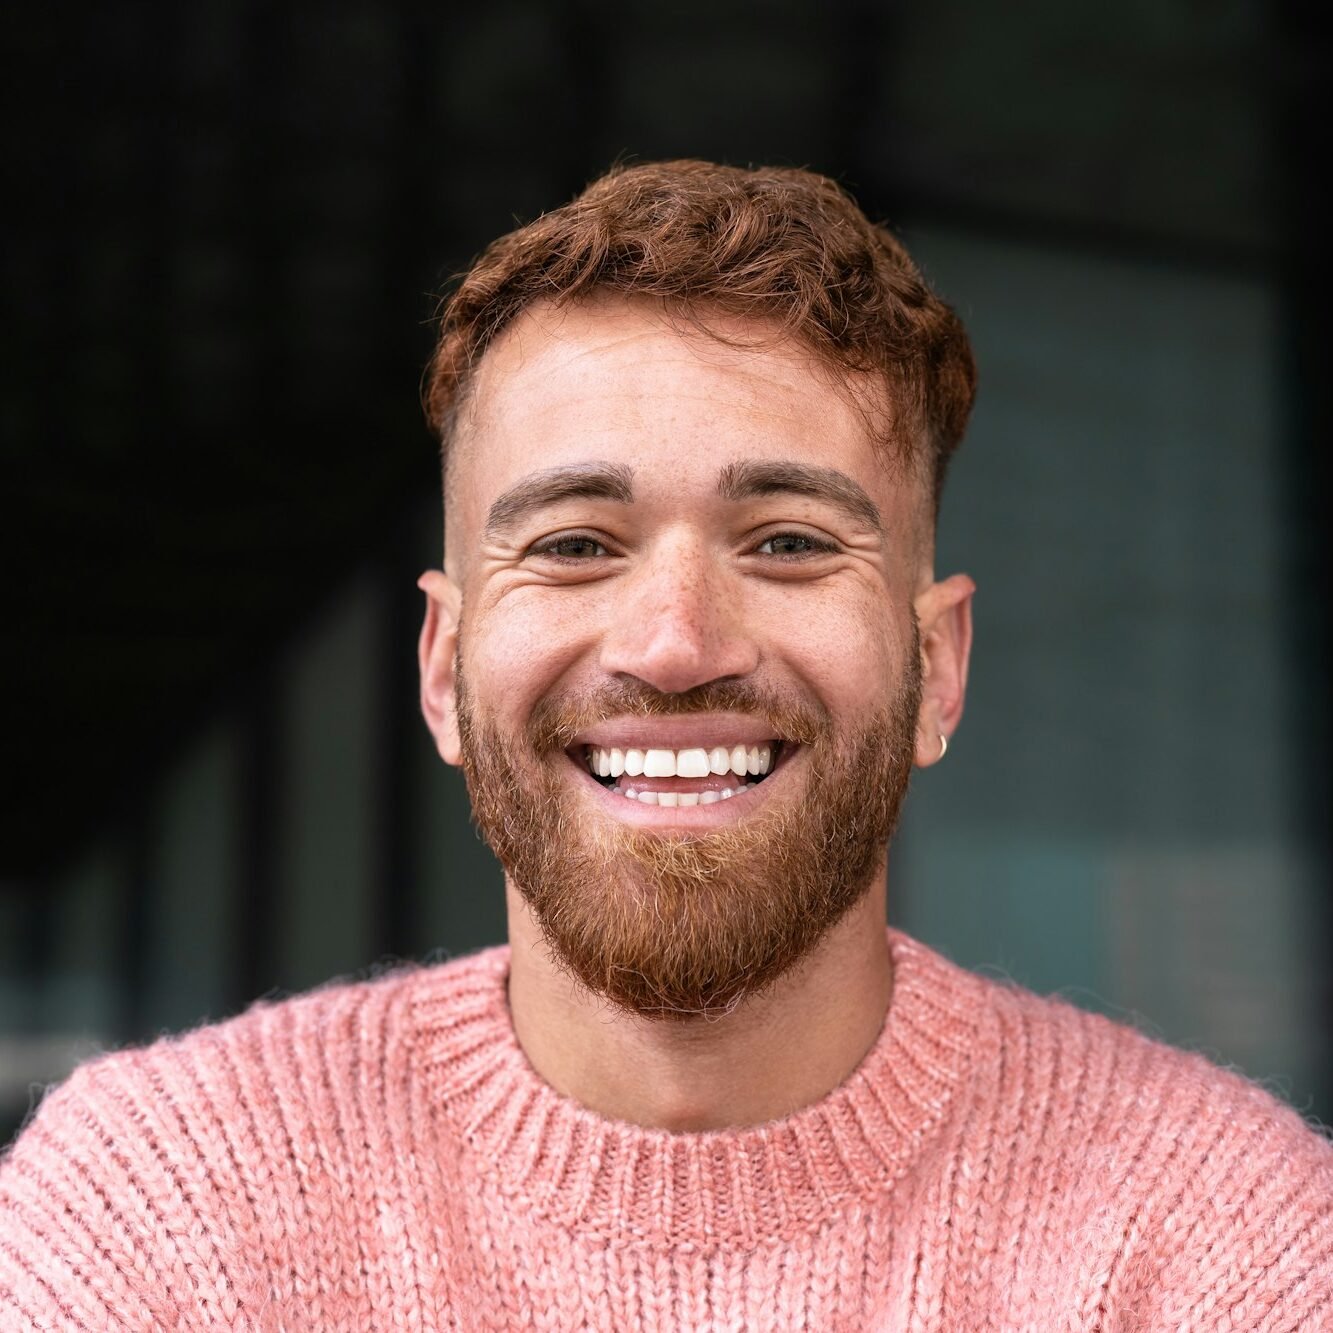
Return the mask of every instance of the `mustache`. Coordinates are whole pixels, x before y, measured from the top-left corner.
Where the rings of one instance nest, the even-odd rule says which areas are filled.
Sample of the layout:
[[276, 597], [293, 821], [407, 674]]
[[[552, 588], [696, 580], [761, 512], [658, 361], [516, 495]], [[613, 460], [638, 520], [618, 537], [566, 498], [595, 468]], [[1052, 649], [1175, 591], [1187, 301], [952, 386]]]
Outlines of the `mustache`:
[[529, 742], [539, 754], [568, 748], [580, 732], [594, 725], [623, 718], [685, 716], [717, 712], [739, 713], [762, 719], [772, 736], [806, 746], [824, 739], [831, 733], [831, 720], [826, 709], [803, 700], [777, 697], [748, 683], [737, 681], [712, 681], [679, 693], [663, 693], [641, 681], [629, 679], [609, 683], [585, 694], [544, 698], [535, 706], [527, 727]]

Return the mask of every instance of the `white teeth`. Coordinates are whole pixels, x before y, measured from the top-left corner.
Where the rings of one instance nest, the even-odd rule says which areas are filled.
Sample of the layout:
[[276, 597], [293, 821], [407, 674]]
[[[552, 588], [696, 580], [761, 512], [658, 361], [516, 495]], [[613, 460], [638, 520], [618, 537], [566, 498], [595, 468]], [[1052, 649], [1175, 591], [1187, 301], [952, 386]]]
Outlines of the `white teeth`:
[[652, 805], [659, 805], [671, 808], [713, 804], [733, 797], [758, 785], [752, 782], [729, 788], [704, 790], [700, 792], [675, 792], [639, 791], [633, 786], [625, 787], [615, 786], [610, 790], [626, 799]]
[[722, 776], [731, 773], [741, 777], [751, 777], [770, 773], [774, 758], [774, 747], [770, 744], [753, 745], [719, 746], [712, 748], [694, 747], [683, 750], [587, 747], [587, 763], [591, 773], [602, 778], [627, 776], [703, 778], [712, 775]]

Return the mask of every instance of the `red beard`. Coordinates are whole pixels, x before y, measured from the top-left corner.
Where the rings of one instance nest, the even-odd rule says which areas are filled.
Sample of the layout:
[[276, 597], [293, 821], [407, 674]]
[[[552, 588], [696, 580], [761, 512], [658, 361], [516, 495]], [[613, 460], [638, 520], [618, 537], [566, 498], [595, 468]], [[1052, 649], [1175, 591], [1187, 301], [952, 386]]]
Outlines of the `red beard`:
[[[671, 696], [642, 685], [613, 685], [591, 697], [543, 700], [522, 738], [509, 737], [479, 713], [457, 662], [457, 686], [463, 765], [477, 825], [533, 913], [557, 962], [587, 989], [640, 1016], [663, 1019], [718, 1015], [771, 985], [810, 950], [866, 893], [893, 832], [911, 773], [921, 689], [919, 641], [914, 629], [905, 678], [891, 705], [853, 732], [838, 736], [825, 711], [761, 695], [749, 686], [719, 682]], [[702, 834], [657, 835], [599, 818], [580, 821], [567, 776], [557, 775], [564, 749], [583, 728], [606, 719], [726, 711], [765, 719], [766, 734], [805, 746], [802, 800], [778, 795], [730, 827]]]

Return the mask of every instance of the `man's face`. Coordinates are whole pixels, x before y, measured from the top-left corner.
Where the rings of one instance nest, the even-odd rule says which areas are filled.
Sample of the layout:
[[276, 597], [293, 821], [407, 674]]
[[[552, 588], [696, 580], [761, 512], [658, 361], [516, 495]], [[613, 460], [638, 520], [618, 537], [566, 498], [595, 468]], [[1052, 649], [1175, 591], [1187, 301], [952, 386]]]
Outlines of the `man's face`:
[[452, 460], [447, 569], [423, 633], [423, 700], [444, 756], [463, 765], [478, 822], [562, 963], [582, 983], [632, 1012], [659, 1017], [725, 1010], [784, 974], [860, 899], [879, 872], [917, 745], [922, 657], [913, 602], [930, 583], [918, 485], [885, 466], [850, 391], [793, 344], [754, 345], [765, 330], [719, 320], [713, 329], [750, 346], [728, 345], [645, 304], [608, 301], [527, 313], [487, 352]]

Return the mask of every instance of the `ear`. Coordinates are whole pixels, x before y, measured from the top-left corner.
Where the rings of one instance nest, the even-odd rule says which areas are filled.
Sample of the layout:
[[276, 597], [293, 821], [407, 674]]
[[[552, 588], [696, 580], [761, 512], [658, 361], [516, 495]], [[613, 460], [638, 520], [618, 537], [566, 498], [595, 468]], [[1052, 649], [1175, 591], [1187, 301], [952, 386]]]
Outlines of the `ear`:
[[946, 740], [955, 732], [963, 712], [972, 635], [971, 605], [976, 586], [968, 576], [960, 574], [932, 583], [918, 594], [915, 604], [921, 639], [922, 695], [918, 719], [915, 762], [925, 768], [942, 758]]
[[441, 571], [427, 571], [418, 581], [418, 586], [426, 595], [426, 611], [419, 641], [420, 694], [422, 711], [442, 758], [452, 766], [462, 762], [456, 703], [455, 659], [457, 648], [461, 593], [451, 579]]

